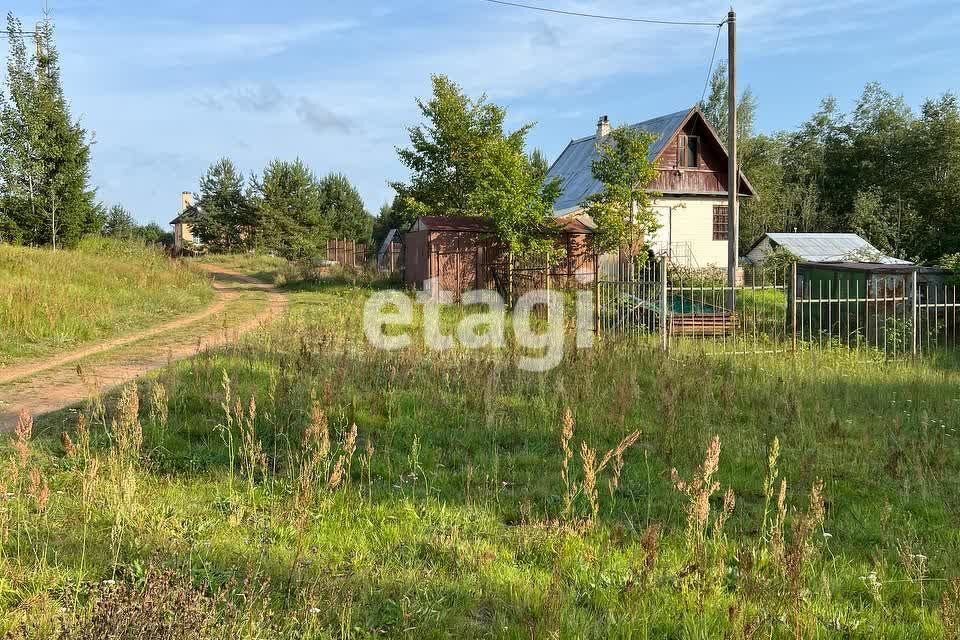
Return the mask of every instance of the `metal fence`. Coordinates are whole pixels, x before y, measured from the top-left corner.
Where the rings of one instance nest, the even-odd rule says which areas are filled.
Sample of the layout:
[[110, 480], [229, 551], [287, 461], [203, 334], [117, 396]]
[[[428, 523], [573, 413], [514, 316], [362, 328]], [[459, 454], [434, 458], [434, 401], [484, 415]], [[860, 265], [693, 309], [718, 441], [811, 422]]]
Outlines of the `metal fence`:
[[797, 272], [797, 266], [750, 272], [733, 288], [723, 284], [723, 273], [679, 268], [663, 260], [638, 264], [620, 260], [601, 262], [595, 284], [595, 329], [600, 335], [655, 338], [663, 349], [692, 349], [715, 353], [781, 353], [841, 347], [873, 356], [893, 357], [924, 354], [958, 346], [960, 306], [955, 285], [947, 278], [927, 280], [917, 268], [908, 273], [839, 280], [810, 280]]

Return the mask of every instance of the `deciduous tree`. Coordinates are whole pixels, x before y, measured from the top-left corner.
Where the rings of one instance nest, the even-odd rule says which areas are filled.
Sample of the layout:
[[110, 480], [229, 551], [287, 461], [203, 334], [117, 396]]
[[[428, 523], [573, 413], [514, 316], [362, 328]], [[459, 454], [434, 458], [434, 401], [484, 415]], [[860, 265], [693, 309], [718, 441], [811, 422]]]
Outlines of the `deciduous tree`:
[[410, 147], [398, 149], [399, 158], [411, 171], [410, 181], [391, 183], [398, 196], [394, 205], [396, 218], [411, 221], [422, 215], [456, 215], [481, 216], [491, 220], [500, 238], [516, 254], [540, 254], [548, 251], [552, 245], [545, 237], [551, 218], [552, 204], [560, 193], [558, 184], [543, 185], [540, 170], [533, 165], [525, 150], [526, 137], [532, 125], [528, 124], [508, 134], [504, 129], [505, 110], [482, 97], [470, 99], [456, 83], [441, 75], [432, 77], [433, 94], [430, 100], [417, 102], [425, 122], [410, 128]]
[[623, 246], [629, 247], [632, 256], [646, 256], [642, 245], [659, 226], [651, 205], [651, 194], [646, 190], [656, 176], [656, 165], [648, 159], [648, 150], [655, 138], [652, 134], [625, 125], [614, 129], [597, 143], [599, 157], [593, 161], [592, 170], [594, 177], [603, 184], [604, 190], [589, 199], [586, 210], [597, 226], [594, 241], [598, 251], [607, 251]]

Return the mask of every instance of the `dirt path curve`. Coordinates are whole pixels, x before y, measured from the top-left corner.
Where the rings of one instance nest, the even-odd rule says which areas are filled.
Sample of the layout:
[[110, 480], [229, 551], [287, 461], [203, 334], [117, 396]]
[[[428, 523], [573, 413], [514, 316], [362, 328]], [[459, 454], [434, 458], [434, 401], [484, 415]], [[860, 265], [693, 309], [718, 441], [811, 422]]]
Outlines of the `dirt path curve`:
[[[11, 430], [21, 409], [37, 416], [77, 404], [89, 396], [92, 384], [103, 392], [175, 360], [191, 357], [201, 349], [232, 341], [283, 313], [287, 305], [287, 297], [275, 287], [245, 275], [212, 265], [200, 265], [213, 276], [213, 285], [217, 293], [217, 300], [203, 310], [151, 328], [47, 359], [21, 363], [0, 371], [0, 432]], [[82, 365], [85, 380], [81, 380], [76, 369]]]

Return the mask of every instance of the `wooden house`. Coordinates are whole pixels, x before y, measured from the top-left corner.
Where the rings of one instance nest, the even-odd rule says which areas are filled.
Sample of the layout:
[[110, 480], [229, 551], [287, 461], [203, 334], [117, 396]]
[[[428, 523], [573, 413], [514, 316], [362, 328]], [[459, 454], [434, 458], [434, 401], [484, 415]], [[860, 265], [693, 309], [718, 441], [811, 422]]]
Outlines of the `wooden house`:
[[[649, 241], [655, 254], [669, 256], [672, 261], [690, 267], [727, 266], [727, 190], [728, 154], [718, 134], [698, 108], [692, 108], [631, 125], [635, 129], [647, 132], [656, 137], [648, 152], [649, 161], [656, 163], [657, 176], [647, 189], [656, 196], [652, 204], [660, 226]], [[584, 204], [589, 197], [602, 191], [603, 185], [593, 177], [592, 163], [598, 156], [598, 147], [610, 133], [610, 124], [606, 115], [598, 121], [596, 134], [572, 140], [549, 169], [546, 179], [560, 178], [563, 191], [554, 208], [554, 216], [563, 219], [579, 219], [592, 226], [592, 222], [584, 212]], [[755, 191], [741, 172], [738, 183], [740, 196], [751, 197]]]

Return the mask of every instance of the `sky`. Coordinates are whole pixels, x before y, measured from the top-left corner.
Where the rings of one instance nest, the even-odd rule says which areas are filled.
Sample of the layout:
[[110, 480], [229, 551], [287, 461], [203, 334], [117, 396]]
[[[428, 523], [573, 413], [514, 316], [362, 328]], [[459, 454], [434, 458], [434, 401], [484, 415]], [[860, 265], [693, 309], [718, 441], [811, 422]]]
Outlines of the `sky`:
[[[354, 181], [371, 213], [393, 197], [387, 182], [408, 177], [394, 150], [408, 142], [407, 128], [421, 121], [415, 98], [429, 96], [431, 73], [445, 73], [474, 97], [484, 93], [507, 110], [509, 128], [536, 122], [527, 140], [553, 161], [571, 139], [593, 134], [598, 116], [607, 114], [613, 125], [638, 121], [690, 107], [700, 99], [717, 38], [717, 28], [613, 22], [542, 13], [475, 0], [387, 0], [165, 1], [48, 0], [61, 56], [63, 83], [73, 114], [94, 137], [90, 176], [102, 203], [125, 205], [139, 221], [167, 224], [178, 212], [181, 191], [197, 191], [199, 177], [216, 158], [229, 156], [246, 175], [260, 171], [271, 159], [304, 159], [318, 175], [339, 171]], [[850, 108], [868, 81], [878, 81], [917, 109], [926, 98], [960, 90], [960, 2], [952, 1], [848, 0], [751, 0], [737, 3], [738, 85], [750, 87], [758, 100], [756, 128], [764, 133], [794, 128], [812, 114], [825, 96], [835, 96], [844, 110]], [[730, 3], [713, 0], [525, 0], [530, 4], [583, 12], [692, 21], [722, 21]], [[44, 0], [8, 0], [7, 7], [29, 25], [39, 18]], [[716, 48], [717, 62], [726, 58], [725, 29]]]

